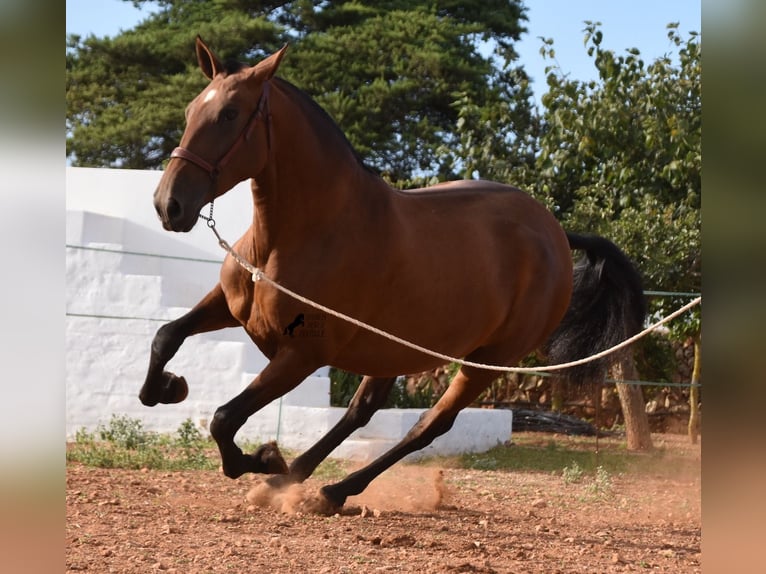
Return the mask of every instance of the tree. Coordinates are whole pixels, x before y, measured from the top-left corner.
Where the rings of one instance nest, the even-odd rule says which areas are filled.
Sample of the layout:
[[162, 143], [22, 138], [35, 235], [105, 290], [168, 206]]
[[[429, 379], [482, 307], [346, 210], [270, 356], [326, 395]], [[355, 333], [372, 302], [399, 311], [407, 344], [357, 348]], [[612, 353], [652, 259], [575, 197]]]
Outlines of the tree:
[[[198, 72], [194, 55], [194, 38], [198, 33], [226, 59], [253, 62], [289, 41], [291, 47], [281, 71], [284, 77], [312, 95], [335, 119], [364, 160], [395, 182], [417, 177], [449, 178], [455, 175], [450, 162], [437, 160], [438, 149], [455, 145], [458, 108], [453, 104], [460, 94], [469, 94], [479, 108], [518, 107], [521, 116], [530, 114], [526, 101], [515, 92], [502, 89], [499, 81], [517, 57], [512, 46], [523, 31], [524, 10], [518, 1], [389, 1], [267, 2], [248, 0], [160, 0], [159, 11], [134, 28], [111, 38], [67, 38], [67, 155], [74, 165], [158, 168], [176, 144], [183, 128], [183, 110], [188, 102], [206, 83]], [[493, 57], [479, 53], [479, 42], [488, 42], [496, 49]]]
[[[679, 65], [675, 67], [668, 56], [646, 65], [637, 49], [629, 49], [624, 57], [601, 47], [603, 36], [598, 23], [586, 22], [585, 43], [599, 73], [599, 81], [583, 82], [570, 79], [555, 65], [548, 68], [548, 92], [541, 98], [545, 108], [536, 171], [527, 173], [526, 187], [551, 207], [568, 230], [606, 235], [625, 250], [643, 273], [646, 289], [685, 292], [701, 290], [701, 50], [696, 32], [683, 39], [674, 24], [668, 25], [668, 37], [679, 49]], [[676, 337], [698, 336], [700, 327], [698, 310], [672, 326]], [[651, 313], [659, 317], [680, 306], [682, 299], [652, 299]], [[556, 58], [552, 40], [545, 40], [541, 52], [549, 58]]]
[[185, 105], [205, 86], [206, 80], [199, 72], [194, 57], [194, 38], [197, 33], [215, 38], [217, 52], [226, 59], [245, 54], [251, 57], [264, 56], [280, 42], [279, 26], [262, 17], [252, 17], [241, 11], [234, 12], [224, 1], [206, 2], [159, 0], [160, 10], [136, 27], [111, 38], [68, 36], [67, 41], [66, 68], [67, 134], [67, 156], [75, 166], [143, 168], [159, 168], [178, 142], [183, 130]]
[[[695, 32], [684, 41], [674, 25], [669, 26], [669, 37], [679, 47], [680, 67], [675, 67], [668, 56], [646, 66], [637, 49], [630, 49], [625, 57], [601, 48], [602, 34], [597, 23], [586, 23], [586, 44], [600, 75], [599, 81], [585, 83], [567, 79], [559, 69], [553, 67], [547, 77], [549, 89], [542, 99], [546, 109], [535, 178], [527, 185], [549, 203], [568, 229], [608, 235], [626, 250], [643, 272], [647, 288], [680, 291], [699, 291], [701, 279], [701, 75], [700, 46]], [[550, 57], [554, 54], [550, 39], [542, 51]]]

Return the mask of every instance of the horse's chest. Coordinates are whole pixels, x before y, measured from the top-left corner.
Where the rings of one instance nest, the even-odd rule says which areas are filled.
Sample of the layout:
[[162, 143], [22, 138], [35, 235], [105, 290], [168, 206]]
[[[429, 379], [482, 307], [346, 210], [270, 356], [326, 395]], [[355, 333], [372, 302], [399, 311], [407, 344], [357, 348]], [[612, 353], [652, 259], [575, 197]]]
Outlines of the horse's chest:
[[256, 336], [263, 338], [268, 335], [270, 322], [262, 298], [258, 292], [257, 285], [247, 271], [231, 264], [227, 261], [221, 273], [221, 284], [231, 315], [247, 330], [251, 337]]

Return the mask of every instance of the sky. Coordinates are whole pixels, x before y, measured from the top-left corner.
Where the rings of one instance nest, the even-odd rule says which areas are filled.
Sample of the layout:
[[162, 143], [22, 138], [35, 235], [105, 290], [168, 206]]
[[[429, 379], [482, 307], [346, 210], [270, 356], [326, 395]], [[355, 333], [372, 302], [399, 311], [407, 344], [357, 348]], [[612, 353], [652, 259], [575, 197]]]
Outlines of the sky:
[[[544, 68], [551, 63], [544, 61], [539, 52], [542, 43], [539, 37], [553, 38], [557, 62], [570, 79], [585, 81], [596, 78], [596, 71], [583, 43], [583, 21], [588, 20], [601, 22], [604, 38], [601, 46], [621, 54], [628, 48], [638, 48], [646, 63], [676, 51], [667, 37], [666, 24], [679, 21], [679, 30], [684, 37], [691, 31], [701, 32], [701, 0], [528, 0], [528, 21], [525, 25], [528, 30], [516, 47], [522, 65], [533, 80], [533, 88], [536, 98], [540, 98], [546, 89]], [[112, 36], [131, 28], [146, 17], [147, 13], [137, 9], [127, 0], [66, 0], [66, 32], [83, 35]]]

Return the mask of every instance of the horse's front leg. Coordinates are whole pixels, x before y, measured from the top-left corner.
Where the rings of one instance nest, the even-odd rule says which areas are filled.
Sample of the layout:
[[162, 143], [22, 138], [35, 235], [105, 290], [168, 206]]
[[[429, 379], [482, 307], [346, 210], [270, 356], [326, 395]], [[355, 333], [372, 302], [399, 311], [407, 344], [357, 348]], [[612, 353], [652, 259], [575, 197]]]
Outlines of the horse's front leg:
[[158, 403], [177, 403], [183, 401], [189, 392], [185, 378], [163, 370], [165, 366], [176, 353], [185, 339], [192, 335], [240, 325], [230, 312], [219, 282], [196, 306], [183, 316], [164, 325], [157, 332], [152, 343], [148, 370], [145, 381], [139, 393], [139, 398], [144, 405], [154, 406]]
[[246, 472], [272, 474], [283, 474], [288, 472], [288, 468], [275, 444], [271, 443], [261, 446], [254, 454], [244, 454], [234, 441], [234, 436], [252, 414], [293, 389], [320, 366], [309, 362], [290, 350], [280, 350], [263, 370], [237, 397], [217, 409], [210, 424], [210, 432], [220, 451], [224, 475], [233, 478], [237, 478]]

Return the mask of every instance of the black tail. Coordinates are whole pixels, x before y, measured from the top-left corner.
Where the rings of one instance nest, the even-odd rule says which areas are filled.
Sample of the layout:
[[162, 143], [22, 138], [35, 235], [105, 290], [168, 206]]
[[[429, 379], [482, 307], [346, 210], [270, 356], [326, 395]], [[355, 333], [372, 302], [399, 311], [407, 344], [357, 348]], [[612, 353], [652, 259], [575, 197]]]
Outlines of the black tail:
[[[566, 233], [572, 250], [585, 250], [585, 255], [574, 265], [574, 279], [572, 299], [563, 320], [546, 345], [549, 364], [559, 364], [587, 357], [613, 346], [642, 330], [646, 312], [646, 303], [639, 273], [625, 254], [613, 243], [605, 238]], [[581, 382], [603, 380], [607, 369], [620, 354], [614, 354], [558, 373], [572, 381]]]

